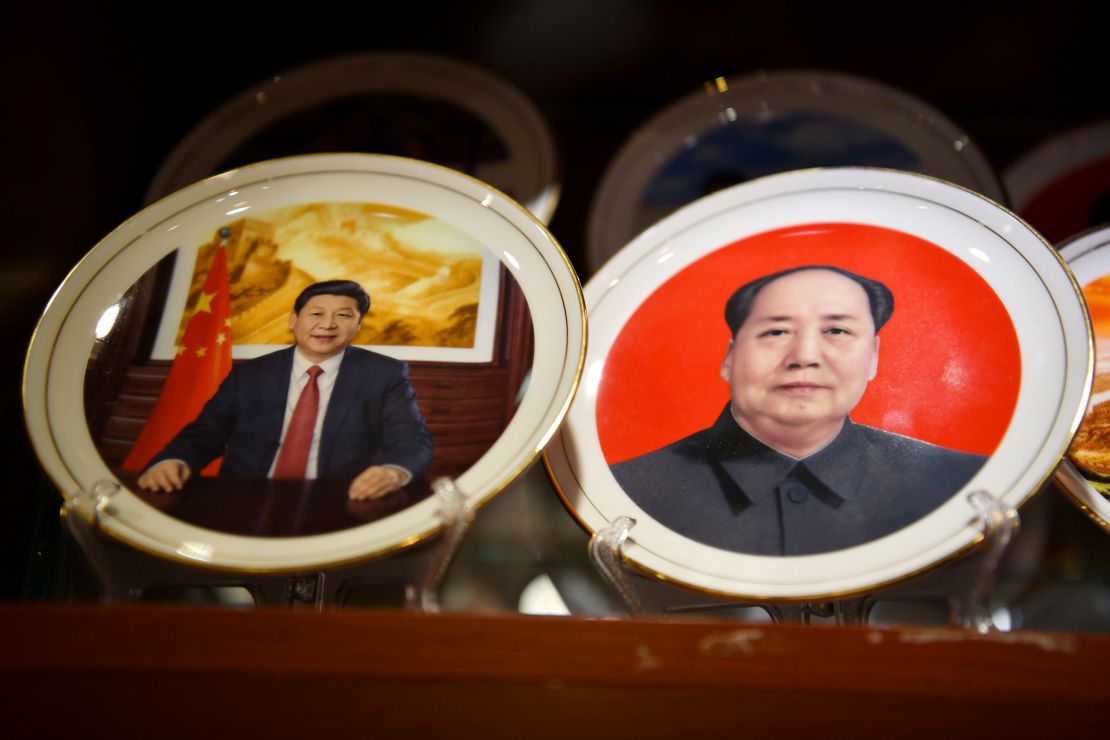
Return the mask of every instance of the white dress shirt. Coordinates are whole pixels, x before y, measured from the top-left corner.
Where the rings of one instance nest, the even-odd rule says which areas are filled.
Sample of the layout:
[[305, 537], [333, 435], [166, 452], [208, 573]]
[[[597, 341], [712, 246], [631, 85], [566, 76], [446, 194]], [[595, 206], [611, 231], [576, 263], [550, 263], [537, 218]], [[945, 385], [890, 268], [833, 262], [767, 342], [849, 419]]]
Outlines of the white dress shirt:
[[[319, 392], [319, 403], [304, 478], [315, 479], [317, 475], [319, 448], [324, 420], [344, 354], [341, 352], [318, 363], [314, 363], [302, 356], [299, 348], [295, 349], [280, 439], [283, 446], [286, 432], [301, 393], [309, 380], [308, 369], [316, 364], [324, 371], [316, 378]], [[400, 486], [408, 485], [413, 476], [409, 470], [401, 466], [387, 463], [380, 467], [392, 468], [401, 474]], [[280, 452], [279, 446], [267, 474], [267, 478], [272, 478]], [[173, 461], [184, 464], [183, 460], [173, 459]]]
[[[323, 424], [332, 392], [334, 388], [344, 353], [340, 352], [320, 362], [315, 363], [302, 356], [298, 347], [294, 355], [281, 433], [282, 446], [294, 410], [302, 392], [309, 380], [308, 369], [317, 364], [323, 372], [316, 378], [319, 391], [319, 404], [305, 472], [305, 479], [315, 479], [317, 475], [317, 466], [319, 454], [319, 447]], [[280, 452], [279, 448], [269, 469], [268, 477], [272, 477]]]
[[[295, 349], [281, 434], [282, 446], [294, 410], [302, 392], [309, 380], [308, 369], [317, 364], [323, 372], [316, 378], [319, 392], [319, 404], [305, 472], [304, 479], [315, 479], [317, 475], [319, 448], [323, 424], [344, 354], [341, 352], [318, 363], [314, 363], [301, 355], [299, 348]], [[406, 485], [412, 478], [412, 473], [402, 466], [390, 464], [386, 464], [382, 466], [397, 470], [402, 476], [400, 485]], [[272, 477], [280, 452], [280, 446], [268, 471], [267, 477]]]

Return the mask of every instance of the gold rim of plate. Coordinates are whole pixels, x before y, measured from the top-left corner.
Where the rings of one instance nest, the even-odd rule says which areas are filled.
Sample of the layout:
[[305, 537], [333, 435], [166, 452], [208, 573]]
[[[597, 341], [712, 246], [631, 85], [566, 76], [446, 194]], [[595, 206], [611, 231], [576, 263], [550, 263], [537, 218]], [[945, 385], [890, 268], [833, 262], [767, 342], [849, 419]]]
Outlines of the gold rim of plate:
[[[1053, 479], [1059, 466], [1068, 461], [1067, 452], [1085, 414], [1094, 378], [1094, 337], [1092, 324], [1080, 286], [1068, 263], [1050, 243], [1017, 214], [1005, 206], [967, 187], [928, 175], [874, 167], [846, 167], [842, 168], [815, 168], [768, 175], [734, 187], [747, 187], [755, 184], [798, 177], [810, 173], [822, 173], [851, 170], [887, 173], [930, 181], [955, 189], [987, 203], [1019, 223], [1040, 243], [1062, 271], [1081, 310], [1087, 351], [1080, 403], [1068, 421], [1062, 441], [1051, 454], [1051, 462], [1021, 494], [1013, 507], [1020, 511]], [[689, 582], [677, 576], [664, 573], [631, 557], [622, 550], [622, 561], [656, 580], [709, 596], [733, 599], [783, 603], [803, 603], [812, 601], [847, 598], [880, 591], [906, 582], [958, 559], [979, 545], [986, 536], [980, 531], [968, 542], [935, 561], [894, 577], [881, 579], [855, 588], [822, 590], [818, 589], [800, 596], [741, 591], [725, 591]], [[577, 510], [559, 481], [547, 450], [543, 455], [546, 472], [563, 506], [582, 529], [593, 537], [597, 532]], [[664, 223], [712, 195], [683, 207], [650, 229], [655, 232]], [[1109, 531], [1110, 525], [1087, 506], [1081, 503], [1081, 509]], [[1068, 359], [1064, 357], [1064, 383], [1068, 384]], [[567, 459], [563, 461], [570, 475], [576, 474]], [[988, 226], [969, 214], [962, 214], [992, 231]], [[1059, 309], [1055, 294], [1049, 291], [1051, 302]], [[1067, 413], [1067, 409], [1062, 409], [1055, 422]], [[1074, 497], [1071, 491], [1064, 487], [1070, 497]], [[638, 240], [642, 235], [633, 238], [631, 244]], [[722, 553], [736, 554], [722, 549]]]
[[[127, 219], [94, 245], [66, 275], [37, 322], [25, 355], [21, 384], [25, 426], [42, 468], [66, 503], [72, 502], [77, 495], [73, 486], [78, 484], [79, 476], [61, 452], [47, 406], [48, 386], [43, 382], [41, 403], [51, 449], [44, 450], [32, 424], [29, 409], [36, 400], [31, 398], [28, 380], [36, 347], [43, 342], [44, 323], [53, 316], [56, 300], [71, 289], [81, 268], [128, 227], [161, 208], [166, 200], [183, 198], [187, 194], [209, 197], [230, 185], [230, 179], [242, 173], [255, 174], [285, 162], [355, 159], [367, 163], [379, 160], [441, 173], [496, 194], [512, 211], [524, 216], [533, 228], [537, 228], [554, 252], [550, 261], [536, 243], [528, 240], [552, 271], [554, 289], [559, 295], [566, 310], [567, 338], [566, 358], [577, 355], [571, 368], [565, 362], [556, 389], [571, 374], [566, 395], [556, 406], [554, 397], [546, 408], [555, 410], [548, 423], [531, 431], [540, 441], [526, 451], [515, 453], [521, 460], [503, 473], [486, 492], [468, 497], [468, 504], [478, 510], [507, 487], [535, 462], [545, 445], [559, 428], [579, 387], [587, 342], [587, 318], [581, 284], [566, 253], [544, 223], [532, 212], [496, 188], [472, 176], [437, 164], [399, 156], [358, 153], [331, 153], [316, 155], [299, 155], [266, 160], [213, 176], [177, 191], [146, 207]], [[165, 553], [123, 533], [97, 524], [96, 529], [114, 540], [151, 556], [211, 571], [253, 574], [283, 574], [347, 566], [409, 548], [438, 534], [443, 528], [442, 522], [435, 522], [395, 542], [348, 556], [273, 566], [239, 565], [195, 559], [181, 555], [172, 549]], [[72, 303], [52, 336], [45, 366], [49, 369], [58, 347], [59, 335], [73, 309]], [[185, 526], [240, 540], [272, 540], [209, 530], [174, 519]], [[567, 303], [559, 278], [566, 279], [574, 294], [572, 304]], [[141, 238], [143, 231], [108, 257], [108, 261], [125, 251]], [[56, 457], [69, 481], [56, 466], [46, 464], [43, 456]], [[373, 175], [395, 175], [399, 173], [366, 168], [363, 173]], [[132, 493], [109, 472], [109, 477], [121, 490]], [[351, 531], [345, 529], [313, 537], [329, 537]], [[307, 170], [294, 175], [327, 174]], [[575, 330], [580, 334], [576, 346], [572, 346]], [[87, 433], [82, 409], [80, 423]], [[199, 200], [193, 200], [181, 209], [195, 205]], [[488, 209], [488, 205], [474, 200], [475, 204]], [[562, 275], [556, 274], [555, 267], [562, 268]], [[469, 199], [469, 193], [455, 191]], [[63, 505], [62, 517], [68, 513]]]

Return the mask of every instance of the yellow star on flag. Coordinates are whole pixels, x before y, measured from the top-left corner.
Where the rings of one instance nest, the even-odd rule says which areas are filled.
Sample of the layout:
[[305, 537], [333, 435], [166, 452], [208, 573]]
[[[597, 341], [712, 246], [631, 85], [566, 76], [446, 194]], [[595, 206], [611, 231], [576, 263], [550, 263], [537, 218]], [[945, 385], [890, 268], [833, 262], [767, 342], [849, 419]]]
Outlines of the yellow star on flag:
[[224, 326], [230, 328], [231, 326], [231, 322], [230, 318], [226, 318], [223, 322]]
[[211, 313], [211, 303], [217, 293], [204, 293], [203, 291], [197, 303], [194, 313], [206, 312]]
[[179, 355], [180, 355], [188, 349], [185, 345], [181, 345], [176, 348], [175, 357]]
[[226, 340], [226, 336], [225, 334], [221, 332], [217, 336], [216, 340], [217, 344], [222, 345]]
[[207, 348], [205, 347], [200, 347], [195, 353], [198, 358], [200, 357], [204, 357], [206, 353]]

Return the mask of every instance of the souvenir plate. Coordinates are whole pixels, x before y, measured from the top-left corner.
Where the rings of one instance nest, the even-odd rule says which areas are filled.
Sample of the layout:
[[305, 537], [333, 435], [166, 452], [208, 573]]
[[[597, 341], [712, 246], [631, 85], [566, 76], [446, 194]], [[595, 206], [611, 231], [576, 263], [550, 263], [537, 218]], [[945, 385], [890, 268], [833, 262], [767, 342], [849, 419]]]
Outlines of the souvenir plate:
[[717, 190], [768, 174], [813, 167], [852, 166], [882, 167], [919, 172], [953, 182], [1002, 202], [1003, 190], [982, 153], [965, 132], [933, 107], [899, 90], [865, 79], [822, 71], [776, 71], [748, 76], [719, 78], [670, 105], [648, 121], [628, 139], [608, 167], [590, 212], [587, 234], [587, 253], [594, 270], [639, 232], [681, 206]]
[[1092, 322], [1095, 345], [1095, 363], [1093, 387], [1088, 410], [1066, 459], [1057, 470], [1057, 479], [1080, 507], [1105, 529], [1110, 530], [1110, 467], [1106, 464], [1110, 456], [1110, 441], [1107, 437], [1107, 403], [1110, 398], [1110, 227], [1102, 227], [1079, 236], [1058, 247], [1060, 254], [1069, 264], [1084, 292]]
[[[194, 355], [189, 334], [194, 317], [228, 311], [206, 358], [232, 344], [237, 351], [254, 333], [287, 328], [294, 295], [314, 280], [350, 277], [366, 286], [373, 298], [364, 329], [381, 309], [389, 320], [376, 328], [375, 350], [404, 357], [405, 345], [475, 343], [485, 311], [493, 310], [493, 355], [489, 362], [409, 361], [411, 381], [435, 446], [431, 470], [450, 471], [472, 506], [484, 502], [530, 464], [558, 425], [576, 387], [584, 354], [585, 318], [578, 281], [557, 242], [527, 210], [482, 182], [440, 166], [402, 158], [371, 155], [311, 155], [261, 163], [206, 179], [160, 200], [120, 226], [92, 249], [60, 286], [41, 319], [28, 352], [24, 378], [25, 415], [32, 442], [44, 468], [67, 499], [104, 481], [121, 484], [101, 524], [109, 535], [158, 556], [219, 568], [252, 571], [285, 571], [353, 561], [410, 544], [436, 532], [438, 501], [426, 495], [361, 504], [348, 501], [345, 489], [314, 497], [265, 478], [194, 477], [176, 494], [141, 492], [133, 481], [146, 463], [125, 461], [172, 362]], [[159, 315], [175, 312], [185, 325], [176, 360], [151, 359], [154, 336], [165, 323]], [[197, 295], [184, 309], [170, 300], [168, 287], [181, 269], [192, 276]], [[230, 299], [205, 297], [221, 251], [225, 252]], [[490, 298], [479, 286], [491, 258], [501, 287]], [[405, 315], [405, 303], [426, 307], [423, 313]], [[264, 342], [281, 344], [278, 333]]]
[[1004, 180], [1014, 210], [1054, 244], [1085, 231], [1090, 228], [1110, 221], [1110, 121], [1103, 121], [1070, 131], [1049, 140], [1023, 156], [1005, 170]]
[[[1017, 507], [1038, 489], [1061, 459], [1085, 409], [1091, 373], [1091, 335], [1085, 307], [1072, 275], [1056, 253], [1014, 215], [979, 195], [933, 178], [893, 170], [846, 168], [785, 173], [742, 184], [701, 199], [646, 230], [604, 266], [584, 288], [592, 335], [580, 388], [563, 427], [545, 451], [548, 468], [568, 507], [586, 529], [596, 533], [624, 515], [636, 520], [624, 552], [626, 559], [650, 574], [708, 592], [755, 599], [806, 599], [862, 592], [909, 577], [961, 552], [979, 540], [982, 532], [968, 494], [981, 489]], [[862, 314], [888, 303], [831, 270], [806, 270], [768, 284], [794, 293], [780, 310], [749, 302], [753, 318], [793, 322], [732, 340], [723, 309], [739, 286], [786, 268], [827, 265], [885, 284], [893, 296], [893, 312], [885, 325]], [[822, 349], [817, 357], [800, 358], [740, 341], [747, 336], [813, 349], [826, 340], [864, 337], [866, 352], [847, 364]], [[779, 449], [820, 440], [822, 445], [787, 457], [743, 435], [730, 413], [739, 405], [743, 416], [790, 438]], [[849, 285], [857, 303], [818, 311], [819, 321], [806, 319], [813, 295], [825, 299], [830, 289], [797, 281], [815, 277]], [[842, 429], [832, 441], [801, 438], [794, 431], [820, 427]], [[881, 350], [866, 322], [880, 326]], [[837, 324], [856, 315], [856, 328]], [[788, 470], [803, 491], [781, 476]], [[810, 375], [776, 375], [805, 369]]]
[[546, 224], [553, 214], [559, 197], [559, 181], [553, 141], [547, 125], [531, 101], [504, 81], [472, 65], [430, 55], [394, 52], [339, 57], [302, 67], [250, 88], [212, 112], [181, 140], [158, 170], [147, 192], [147, 203], [212, 174], [254, 162], [293, 155], [334, 152], [367, 152], [411, 157], [451, 167], [491, 184], [527, 207]]

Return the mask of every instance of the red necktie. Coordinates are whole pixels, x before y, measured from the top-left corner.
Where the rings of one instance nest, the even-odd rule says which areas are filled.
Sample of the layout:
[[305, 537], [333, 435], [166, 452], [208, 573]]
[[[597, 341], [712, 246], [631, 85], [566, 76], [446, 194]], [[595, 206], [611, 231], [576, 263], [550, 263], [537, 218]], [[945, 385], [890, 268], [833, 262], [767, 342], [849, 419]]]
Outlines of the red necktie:
[[299, 397], [291, 417], [272, 476], [276, 479], [304, 479], [319, 406], [319, 389], [317, 383], [317, 377], [324, 372], [319, 366], [314, 365], [307, 369], [309, 379]]

